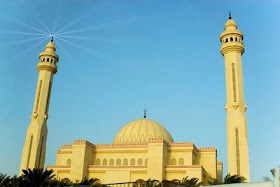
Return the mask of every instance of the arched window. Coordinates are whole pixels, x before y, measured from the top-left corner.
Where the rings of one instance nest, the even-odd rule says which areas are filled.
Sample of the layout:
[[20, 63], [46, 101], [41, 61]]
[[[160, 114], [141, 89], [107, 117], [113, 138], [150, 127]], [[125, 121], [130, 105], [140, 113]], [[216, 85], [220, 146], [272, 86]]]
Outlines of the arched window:
[[233, 38], [231, 36], [230, 39], [231, 43], [233, 40]]
[[121, 165], [121, 161], [122, 160], [118, 159], [117, 158], [116, 165], [120, 166]]
[[142, 164], [142, 159], [140, 157], [137, 162], [138, 167], [139, 166], [142, 166], [143, 162]]
[[102, 165], [106, 166], [107, 164], [107, 159], [103, 159]]
[[145, 160], [145, 164], [147, 167], [148, 163], [148, 158], [146, 158]]
[[181, 158], [179, 160], [179, 165], [184, 165], [184, 160], [185, 159]]
[[235, 41], [238, 41], [237, 37], [235, 37]]
[[53, 63], [53, 59], [51, 59], [51, 63]]
[[43, 61], [45, 61], [45, 58], [43, 58]]
[[134, 158], [130, 160], [130, 165], [133, 166], [135, 165], [135, 159]]
[[101, 160], [99, 159], [97, 159], [95, 163], [95, 165], [101, 165]]
[[68, 159], [66, 163], [67, 166], [71, 166], [71, 159]]
[[47, 62], [49, 62], [49, 58], [47, 58]]
[[124, 159], [123, 161], [123, 165], [126, 166], [128, 165], [128, 159]]
[[226, 38], [225, 42], [227, 43], [228, 42], [228, 38]]
[[171, 160], [171, 165], [176, 165], [177, 163], [176, 164], [176, 160], [177, 159], [173, 158]]
[[114, 160], [112, 159], [110, 159], [109, 164], [111, 166], [115, 165], [114, 164]]

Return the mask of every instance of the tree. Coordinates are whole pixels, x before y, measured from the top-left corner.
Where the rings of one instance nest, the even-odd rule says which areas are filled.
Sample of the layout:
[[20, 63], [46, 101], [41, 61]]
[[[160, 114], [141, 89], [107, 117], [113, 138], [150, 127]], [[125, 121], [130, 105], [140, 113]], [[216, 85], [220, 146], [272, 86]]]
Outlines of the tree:
[[226, 178], [225, 176], [223, 182], [221, 182], [214, 178], [210, 178], [210, 180], [208, 182], [209, 185], [215, 185], [224, 184], [239, 183], [244, 183], [246, 179], [245, 177], [237, 175], [230, 175], [230, 173], [226, 175]]
[[54, 180], [50, 182], [52, 183], [48, 186], [53, 187], [59, 187], [70, 186], [74, 184], [69, 180], [65, 180], [63, 179], [61, 180]]
[[[270, 171], [273, 177], [274, 179], [275, 177], [275, 171], [276, 173], [275, 169], [271, 169]], [[271, 181], [273, 180], [268, 177], [266, 176], [262, 178], [266, 181]], [[279, 179], [280, 181], [280, 176]], [[280, 169], [280, 166], [279, 167]]]
[[10, 177], [5, 174], [1, 173], [0, 174], [0, 186], [7, 186], [10, 182], [11, 178], [10, 180]]
[[228, 173], [224, 179], [224, 184], [238, 183], [242, 183], [245, 182], [246, 178], [242, 176], [236, 175], [230, 175], [230, 172], [229, 175]]
[[21, 170], [23, 171], [23, 175], [22, 176], [23, 180], [22, 183], [25, 183], [32, 187], [46, 187], [50, 185], [52, 183], [55, 176], [55, 174], [53, 174], [53, 170], [46, 170], [35, 168], [31, 170], [30, 168], [27, 170]]
[[210, 178], [210, 180], [208, 182], [209, 185], [219, 185], [223, 183], [221, 182], [215, 178]]
[[97, 186], [100, 185], [100, 179], [96, 178], [91, 178], [89, 179], [84, 179], [78, 184], [83, 185]]
[[144, 186], [147, 187], [159, 187], [161, 183], [157, 180], [153, 180], [149, 179], [148, 180], [144, 182]]
[[187, 177], [184, 177], [180, 182], [180, 184], [185, 186], [188, 187], [197, 187], [202, 185], [202, 182], [198, 182], [199, 180], [200, 179], [193, 177], [195, 178], [188, 179], [188, 175]]

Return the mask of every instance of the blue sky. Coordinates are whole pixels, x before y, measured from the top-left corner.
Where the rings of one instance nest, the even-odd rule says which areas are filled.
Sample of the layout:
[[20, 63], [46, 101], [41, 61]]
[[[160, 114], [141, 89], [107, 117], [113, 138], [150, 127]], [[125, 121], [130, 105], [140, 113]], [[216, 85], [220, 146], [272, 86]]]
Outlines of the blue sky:
[[219, 1], [185, 0], [123, 1], [97, 1], [91, 0], [44, 1], [2, 0], [0, 11], [0, 82], [1, 86], [0, 99], [0, 125], [1, 129], [0, 142], [0, 172], [12, 175], [18, 173], [22, 149], [25, 138], [26, 129], [29, 124], [38, 74], [36, 68], [39, 53], [44, 50], [50, 33], [57, 35], [55, 41], [60, 58], [58, 72], [54, 78], [49, 115], [46, 165], [55, 164], [56, 152], [62, 144], [71, 144], [74, 139], [85, 139], [97, 144], [102, 143], [111, 143], [120, 128], [127, 123], [143, 116], [143, 108], [148, 110], [147, 116], [165, 126], [171, 134], [176, 142], [192, 141], [199, 147], [217, 147], [219, 160], [224, 161], [224, 173], [227, 174], [226, 138], [225, 85], [224, 60], [219, 51], [220, 45], [219, 36], [228, 17], [227, 12], [231, 9], [233, 18], [243, 33], [246, 50], [243, 56], [243, 71], [245, 100], [248, 105], [247, 115], [251, 176], [251, 181], [261, 181], [264, 175], [270, 176], [270, 169], [280, 165], [279, 157], [280, 153], [279, 144], [280, 121], [279, 117], [280, 105], [279, 71], [280, 31], [280, 1]]

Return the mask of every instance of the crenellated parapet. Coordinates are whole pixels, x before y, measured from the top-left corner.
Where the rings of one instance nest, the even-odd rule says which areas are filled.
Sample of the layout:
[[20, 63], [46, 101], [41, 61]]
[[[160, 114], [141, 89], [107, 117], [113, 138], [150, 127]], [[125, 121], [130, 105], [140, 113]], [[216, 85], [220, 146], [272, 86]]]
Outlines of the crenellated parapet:
[[61, 149], [72, 149], [72, 145], [69, 145], [65, 144], [67, 145], [63, 145], [62, 144]]
[[194, 145], [194, 143], [190, 142], [171, 142], [173, 143], [169, 143], [168, 142], [169, 146], [176, 147], [183, 147], [181, 146], [186, 147], [184, 146], [193, 147]]
[[112, 148], [114, 149], [123, 148], [147, 148], [147, 144], [143, 143], [142, 144], [140, 143], [133, 144], [127, 143], [129, 144], [96, 144], [95, 147], [97, 149], [104, 149], [109, 148], [107, 149], [111, 148], [110, 149]]
[[95, 148], [95, 145], [90, 142], [86, 140], [74, 140], [73, 143], [73, 145], [84, 145], [88, 147]]
[[199, 146], [198, 151], [203, 152], [217, 152], [217, 149], [214, 147], [200, 147]]

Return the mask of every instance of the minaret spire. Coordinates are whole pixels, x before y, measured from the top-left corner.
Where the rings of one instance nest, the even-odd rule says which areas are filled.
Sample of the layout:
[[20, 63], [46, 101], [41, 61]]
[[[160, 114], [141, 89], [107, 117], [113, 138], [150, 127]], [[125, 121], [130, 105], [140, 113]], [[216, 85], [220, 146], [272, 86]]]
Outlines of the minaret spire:
[[231, 12], [229, 12], [229, 19], [225, 25], [225, 30], [220, 36], [221, 45], [220, 52], [224, 56], [225, 64], [226, 88], [226, 98], [227, 102], [225, 107], [227, 114], [227, 138], [228, 160], [228, 173], [232, 174], [232, 175], [236, 174], [242, 176], [246, 178], [248, 183], [250, 181], [249, 166], [249, 162], [248, 139], [247, 135], [246, 112], [247, 106], [245, 102], [244, 95], [243, 85], [242, 66], [242, 54], [244, 53], [245, 49], [243, 42], [243, 33], [237, 29], [237, 25], [233, 19], [231, 19]]
[[20, 169], [19, 173], [22, 174], [22, 170], [25, 170], [29, 168], [44, 168], [44, 164], [46, 151], [47, 127], [47, 123], [49, 107], [53, 77], [57, 70], [57, 65], [56, 65], [59, 60], [59, 56], [55, 52], [56, 48], [53, 42], [53, 36], [50, 41], [46, 46], [46, 50], [39, 54], [39, 61], [37, 67], [39, 73], [38, 78], [37, 87], [34, 101], [34, 105], [32, 114], [31, 118], [31, 122], [27, 130], [25, 143], [23, 149], [21, 162]]

